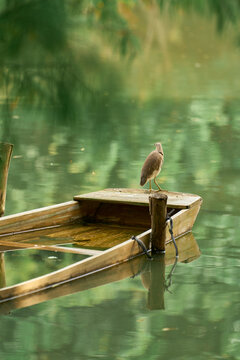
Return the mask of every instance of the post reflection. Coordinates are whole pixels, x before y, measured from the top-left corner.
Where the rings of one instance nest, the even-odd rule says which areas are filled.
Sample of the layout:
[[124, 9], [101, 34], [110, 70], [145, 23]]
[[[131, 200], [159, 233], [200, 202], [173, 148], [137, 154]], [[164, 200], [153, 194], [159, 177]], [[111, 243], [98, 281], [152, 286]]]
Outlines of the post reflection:
[[[36, 293], [32, 293], [24, 296], [20, 296], [8, 300], [0, 301], [0, 313], [3, 314], [15, 309], [23, 308], [56, 298], [76, 293], [132, 277], [140, 276], [143, 287], [147, 289], [148, 293], [147, 307], [151, 310], [164, 309], [164, 294], [166, 290], [170, 290], [173, 276], [173, 272], [176, 267], [175, 249], [173, 243], [168, 243], [166, 247], [166, 255], [157, 256], [150, 260], [144, 255], [135, 258], [122, 264], [101, 271], [101, 269], [93, 274], [83, 276], [80, 278], [57, 284]], [[179, 262], [186, 262], [196, 260], [200, 255], [200, 251], [197, 242], [191, 232], [177, 239], [179, 251]], [[165, 266], [173, 265], [167, 277], [165, 275]]]
[[[179, 251], [179, 258], [175, 258], [175, 248], [173, 243], [169, 242], [166, 247], [166, 254], [162, 255], [156, 255], [151, 262], [149, 262], [147, 269], [141, 275], [141, 279], [144, 286], [148, 291], [148, 296], [147, 307], [151, 310], [161, 310], [165, 309], [164, 298], [164, 294], [166, 291], [171, 292], [171, 287], [173, 282], [173, 276], [177, 266], [178, 262], [182, 262], [187, 263], [192, 261], [196, 259], [200, 256], [200, 249], [191, 231], [185, 235], [177, 239], [177, 243]], [[171, 265], [171, 269], [166, 277], [165, 271], [165, 267]]]

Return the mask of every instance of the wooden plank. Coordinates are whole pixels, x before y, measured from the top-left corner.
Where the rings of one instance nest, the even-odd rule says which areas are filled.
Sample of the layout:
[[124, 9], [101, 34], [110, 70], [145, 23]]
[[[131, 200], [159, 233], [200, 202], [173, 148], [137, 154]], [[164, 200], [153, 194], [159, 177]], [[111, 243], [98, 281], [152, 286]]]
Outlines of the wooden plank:
[[[149, 289], [151, 285], [151, 277], [149, 273], [152, 270], [148, 266], [150, 262], [145, 256], [140, 256], [122, 264], [99, 271], [65, 283], [59, 283], [44, 290], [43, 290], [23, 296], [19, 295], [20, 296], [11, 300], [5, 301], [0, 304], [0, 313], [7, 313], [12, 310], [34, 305], [57, 297], [64, 296], [78, 292], [83, 291], [117, 281], [130, 277], [135, 276], [141, 273], [141, 279], [143, 286], [147, 289]], [[188, 262], [200, 257], [200, 251], [196, 241], [192, 233], [189, 233], [177, 239], [177, 243], [179, 251], [179, 262]], [[172, 265], [175, 260], [175, 249], [172, 243], [168, 243], [166, 246], [166, 253], [164, 257], [165, 265]]]
[[94, 225], [90, 223], [90, 225], [78, 223], [73, 223], [69, 224], [49, 227], [34, 229], [29, 229], [21, 231], [0, 234], [0, 241], [5, 241], [24, 242], [28, 243], [29, 242], [38, 244], [39, 243], [45, 245], [50, 245], [70, 243], [74, 242], [74, 237], [81, 234], [84, 236], [84, 234], [89, 232], [94, 231]]
[[[189, 209], [184, 209], [180, 211], [176, 214], [172, 216], [173, 224], [173, 231], [174, 237], [180, 236], [185, 233], [191, 231], [194, 223], [199, 212], [201, 203], [197, 203], [197, 204]], [[166, 232], [166, 241], [170, 240], [169, 227], [169, 220], [167, 221]]]
[[[195, 260], [200, 257], [201, 253], [199, 247], [195, 238], [192, 232], [187, 233], [175, 239], [178, 247], [179, 253], [178, 262], [190, 262]], [[176, 253], [175, 248], [173, 243], [170, 239], [166, 244], [165, 265], [167, 266], [173, 264], [176, 258]]]
[[17, 214], [7, 216], [0, 218], [0, 234], [8, 233], [11, 232], [22, 231], [26, 229], [32, 229], [58, 225], [75, 221], [81, 217], [81, 208], [78, 202], [74, 201], [63, 203], [56, 205], [45, 207], [24, 212]]
[[[150, 227], [150, 215], [148, 215], [148, 208], [138, 207], [138, 209], [143, 209], [144, 216], [138, 216], [141, 221], [145, 216], [149, 218], [145, 223], [145, 227], [138, 226], [134, 227], [130, 226], [122, 226], [111, 224], [94, 223], [90, 224], [73, 224], [44, 229], [25, 231], [17, 233], [0, 234], [0, 240], [3, 247], [5, 242], [20, 242], [43, 245], [57, 245], [71, 243], [75, 243], [84, 248], [106, 249], [121, 243], [132, 236], [140, 233], [145, 229]], [[180, 210], [172, 216], [173, 222], [173, 230], [175, 238], [191, 230], [200, 208], [200, 202], [189, 209]], [[111, 216], [110, 221], [121, 221], [124, 217], [128, 218], [127, 211], [129, 214], [130, 224], [134, 218], [134, 212], [131, 212], [129, 208], [125, 208], [133, 205], [115, 204], [112, 206], [115, 208], [111, 215], [111, 208], [107, 204], [103, 204], [96, 216], [96, 221], [102, 221]], [[170, 235], [167, 225], [166, 230], [166, 241], [170, 241]], [[117, 210], [119, 207], [120, 218], [117, 217]]]
[[[140, 193], [141, 201], [131, 192], [132, 201], [129, 201], [129, 194], [124, 190], [120, 191], [115, 191], [117, 194], [116, 201], [110, 196], [112, 191], [102, 191], [108, 197], [103, 197], [98, 195], [95, 197], [90, 194], [84, 195], [80, 195], [79, 201], [72, 201], [60, 204], [42, 208], [0, 218], [0, 235], [20, 232], [23, 231], [62, 225], [88, 218], [94, 221], [118, 224], [145, 228], [150, 226], [150, 218], [148, 210], [148, 197], [149, 193], [139, 189]], [[189, 207], [191, 208], [198, 204], [200, 207], [201, 201], [201, 197], [194, 195], [190, 195], [189, 198], [192, 202], [188, 201], [188, 205], [186, 205], [187, 198], [184, 196], [185, 206], [180, 193], [176, 193], [175, 200], [175, 207], [179, 209]], [[173, 193], [163, 192], [161, 193], [170, 194], [170, 198]], [[174, 205], [170, 202], [168, 208]], [[123, 193], [123, 197], [117, 196]]]
[[136, 207], [129, 209], [129, 206], [123, 204], [119, 205], [115, 204], [111, 206], [104, 206], [105, 204], [101, 204], [98, 202], [91, 202], [93, 201], [85, 202], [71, 201], [65, 203], [41, 208], [28, 211], [17, 214], [6, 216], [0, 219], [0, 235], [18, 235], [18, 232], [28, 231], [30, 230], [34, 231], [43, 230], [47, 232], [49, 226], [50, 231], [52, 231], [51, 227], [61, 226], [59, 225], [69, 224], [75, 221], [81, 221], [81, 219], [91, 219], [91, 221], [95, 221], [113, 223], [124, 225], [133, 226], [144, 227], [146, 224], [149, 229], [150, 221], [150, 217], [147, 209], [143, 208], [143, 209]]
[[[142, 206], [148, 206], [149, 202], [149, 191], [142, 189], [122, 189], [107, 189], [100, 191], [79, 195], [74, 196], [74, 200], [81, 201], [85, 200], [92, 201], [96, 201], [112, 203], [121, 203], [137, 205]], [[167, 194], [168, 198], [167, 206], [170, 208], [178, 208], [180, 209], [185, 208], [189, 208], [202, 199], [197, 195], [184, 193], [164, 191], [166, 190], [160, 192], [163, 194]]]
[[[111, 227], [114, 225], [109, 225], [109, 236], [105, 236], [106, 230], [102, 229], [102, 234], [99, 227], [99, 233], [96, 228], [96, 237], [94, 232], [92, 233], [85, 233], [84, 235], [80, 234], [74, 237], [76, 242], [80, 245], [84, 247], [104, 248], [114, 246], [124, 241], [124, 233], [123, 228], [119, 227], [119, 235], [117, 232], [111, 231]], [[195, 206], [188, 209], [184, 209], [180, 210], [172, 216], [173, 222], [173, 229], [174, 237], [178, 237], [190, 231], [192, 228], [195, 221], [200, 208], [200, 201]], [[129, 236], [136, 235], [139, 233], [140, 228], [133, 228], [129, 227]], [[168, 224], [165, 229], [165, 237], [167, 243], [171, 238], [168, 227]], [[100, 220], [104, 219], [106, 215], [106, 208], [102, 213], [100, 218], [96, 215], [97, 219]], [[112, 221], [117, 220], [117, 215], [114, 211]], [[151, 225], [150, 220], [150, 216], [148, 216], [148, 228]], [[111, 216], [109, 206], [108, 208], [110, 217]], [[117, 206], [126, 206], [124, 205], [115, 205]], [[105, 207], [106, 203], [102, 205]], [[146, 208], [147, 212], [149, 210]], [[169, 221], [166, 223], [169, 224]]]
[[[22, 283], [14, 286], [11, 286], [1, 290], [0, 295], [0, 301], [10, 297], [14, 297], [38, 290], [60, 282], [84, 275], [110, 266], [114, 266], [130, 259], [142, 253], [142, 250], [136, 241], [131, 239], [121, 244], [109, 249], [98, 255], [93, 256], [54, 272]], [[149, 231], [139, 235], [139, 237], [146, 246], [147, 248], [149, 247], [150, 233]]]
[[[141, 227], [146, 229], [150, 228], [151, 224], [151, 220], [148, 206], [137, 206], [133, 204], [115, 203], [103, 203], [97, 202], [99, 205], [93, 215], [87, 217], [87, 220], [91, 220], [103, 223], [113, 224], [117, 224], [122, 226], [126, 226]], [[96, 201], [90, 201], [88, 202], [96, 205]]]
[[3, 247], [6, 244], [15, 242], [17, 248], [17, 243], [24, 243], [24, 245], [29, 246], [29, 244], [36, 245], [59, 245], [72, 243], [78, 246], [104, 249], [114, 246], [124, 241], [132, 236], [143, 232], [143, 229], [139, 227], [130, 227], [108, 224], [91, 223], [93, 224], [76, 224], [66, 225], [55, 228], [49, 228], [45, 230], [31, 231], [26, 231], [18, 233], [0, 235], [0, 243]]
[[[136, 242], [131, 239], [106, 251], [103, 253], [81, 261], [77, 263], [70, 265], [65, 268], [37, 278], [12, 286], [5, 288], [0, 291], [0, 302], [6, 299], [13, 298], [41, 290], [58, 283], [73, 279], [74, 278], [83, 276], [87, 274], [94, 273], [110, 267], [115, 266], [134, 257], [142, 253], [142, 250]], [[194, 242], [195, 240], [191, 233], [177, 239], [179, 251], [179, 261], [182, 261], [186, 259], [186, 255], [182, 251], [180, 239], [185, 239], [183, 244], [189, 243], [187, 255], [192, 257], [197, 255], [199, 257], [199, 248], [195, 245], [191, 247], [190, 240]], [[147, 232], [143, 233], [138, 236], [148, 248], [149, 245], [151, 231], [149, 229]], [[171, 259], [175, 256], [174, 250], [169, 252]], [[194, 249], [194, 254], [188, 253]], [[166, 246], [173, 246], [171, 243]]]
[[82, 247], [92, 247], [100, 249], [106, 249], [112, 247], [121, 243], [125, 241], [129, 238], [142, 232], [142, 229], [137, 228], [119, 227], [108, 225], [109, 226], [95, 226], [95, 231], [83, 234], [76, 235], [74, 239], [74, 243], [79, 245]]
[[[91, 256], [96, 255], [102, 253], [102, 251], [90, 249], [77, 248], [71, 247], [56, 246], [38, 245], [29, 243], [13, 242], [9, 241], [9, 242], [4, 241], [0, 241], [0, 246], [0, 250], [5, 252], [6, 251], [12, 250], [29, 249], [40, 250], [58, 252], [71, 253], [85, 255]], [[4, 251], [1, 247], [4, 246]]]
[[30, 306], [46, 301], [56, 298], [80, 292], [87, 290], [127, 278], [134, 277], [139, 274], [144, 267], [147, 261], [145, 256], [140, 256], [131, 260], [116, 266], [108, 268], [102, 271], [96, 272], [86, 276], [81, 277], [77, 279], [71, 280], [64, 283], [59, 283], [44, 290], [27, 295], [12, 299], [5, 302], [0, 303], [0, 314], [7, 313], [12, 310]]

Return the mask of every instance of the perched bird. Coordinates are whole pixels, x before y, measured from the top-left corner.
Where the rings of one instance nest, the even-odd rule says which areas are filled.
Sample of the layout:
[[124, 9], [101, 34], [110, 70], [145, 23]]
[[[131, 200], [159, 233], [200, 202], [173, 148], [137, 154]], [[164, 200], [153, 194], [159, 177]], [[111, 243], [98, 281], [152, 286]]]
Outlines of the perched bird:
[[162, 190], [156, 180], [157, 175], [159, 174], [163, 163], [164, 155], [161, 143], [159, 142], [155, 144], [156, 148], [156, 149], [149, 154], [146, 159], [144, 163], [141, 171], [141, 175], [140, 184], [141, 186], [145, 185], [148, 180], [149, 182], [149, 189], [151, 192], [151, 180], [154, 179], [154, 182], [157, 186], [159, 190]]

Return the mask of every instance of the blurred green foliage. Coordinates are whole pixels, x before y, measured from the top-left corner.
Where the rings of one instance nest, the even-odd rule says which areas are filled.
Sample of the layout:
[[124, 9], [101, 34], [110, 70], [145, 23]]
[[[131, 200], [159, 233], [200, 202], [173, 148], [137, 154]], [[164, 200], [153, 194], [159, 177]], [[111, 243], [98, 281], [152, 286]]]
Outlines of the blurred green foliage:
[[239, 20], [240, 6], [240, 1], [238, 0], [225, 1], [219, 0], [207, 0], [209, 1], [203, 0], [196, 1], [190, 0], [180, 0], [182, 1], [174, 0], [157, 0], [159, 4], [162, 8], [166, 7], [170, 10], [174, 11], [177, 9], [181, 9], [199, 13], [204, 16], [213, 16], [216, 18], [217, 30], [222, 31], [225, 25], [229, 23], [237, 24]]
[[[169, 41], [167, 32], [161, 29], [162, 18], [166, 18], [169, 11], [190, 10], [205, 17], [212, 15], [218, 19], [218, 27], [223, 27], [223, 22], [235, 24], [238, 18], [239, 10], [239, 0], [225, 1], [216, 0], [208, 1], [159, 1], [159, 9], [154, 1], [147, 2], [125, 1], [116, 0], [112, 1], [94, 1], [28, 0], [26, 1], [2, 1], [0, 5], [0, 64], [1, 98], [8, 102], [10, 110], [21, 104], [30, 104], [35, 107], [40, 105], [57, 107], [59, 121], [79, 121], [96, 102], [103, 104], [105, 92], [109, 92], [113, 95], [125, 90], [129, 69], [127, 58], [137, 61], [131, 65], [141, 72], [145, 71], [144, 67], [138, 64], [138, 58], [141, 65], [141, 52], [146, 52], [146, 46], [150, 46], [153, 39], [151, 33], [155, 32], [154, 38], [159, 41], [160, 51], [152, 50], [151, 57], [167, 57], [166, 41]], [[157, 65], [157, 58], [153, 66], [153, 71]], [[180, 31], [176, 22], [176, 32]], [[111, 101], [115, 101], [115, 95], [111, 97]], [[236, 26], [236, 38], [238, 30]], [[146, 69], [150, 67], [147, 63]]]
[[[172, 190], [197, 193], [203, 196], [203, 207], [195, 227], [196, 236], [203, 254], [195, 263], [179, 264], [174, 275], [173, 295], [165, 294], [166, 312], [151, 312], [146, 309], [146, 293], [139, 278], [128, 280], [23, 310], [2, 318], [0, 354], [6, 359], [35, 358], [51, 358], [56, 355], [60, 358], [92, 359], [99, 355], [107, 359], [136, 358], [203, 359], [238, 359], [239, 305], [239, 254], [240, 148], [239, 21], [240, 6], [237, 0], [136, 1], [132, 0], [95, 1], [59, 0], [0, 1], [0, 140], [14, 143], [14, 152], [9, 175], [6, 209], [8, 214], [69, 200], [76, 194], [109, 187], [139, 187], [139, 176], [142, 163], [156, 141], [162, 141], [165, 154], [165, 161], [160, 178], [161, 187]], [[31, 276], [46, 268], [44, 260], [25, 256], [9, 260], [9, 274], [18, 271], [19, 279]]]

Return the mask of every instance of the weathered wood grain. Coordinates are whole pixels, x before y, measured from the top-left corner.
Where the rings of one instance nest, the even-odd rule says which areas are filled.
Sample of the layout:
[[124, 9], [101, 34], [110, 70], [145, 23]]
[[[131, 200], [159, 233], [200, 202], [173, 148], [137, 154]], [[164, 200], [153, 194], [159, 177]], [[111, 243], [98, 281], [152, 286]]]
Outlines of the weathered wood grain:
[[[45, 228], [46, 232], [48, 227], [53, 227], [78, 221], [87, 221], [121, 225], [145, 228], [145, 229], [150, 227], [150, 217], [148, 209], [148, 197], [149, 193], [144, 193], [140, 196], [144, 195], [144, 206], [141, 206], [141, 202], [136, 201], [136, 203], [127, 201], [127, 205], [122, 198], [120, 202], [103, 201], [97, 200], [93, 197], [88, 199], [83, 197], [78, 200], [80, 201], [72, 201], [56, 205], [50, 206], [0, 218], [0, 237], [5, 234], [17, 236], [19, 232], [41, 229]], [[183, 206], [189, 206], [189, 214], [192, 214], [191, 209], [201, 205], [201, 198], [195, 195], [190, 196], [192, 202], [188, 201], [188, 205], [180, 205]], [[179, 203], [176, 194], [175, 199], [179, 214], [175, 214], [174, 216], [182, 214]], [[191, 215], [188, 222], [193, 224]], [[134, 192], [130, 195], [134, 198]], [[170, 204], [169, 210], [173, 204]], [[179, 199], [183, 196], [180, 194]], [[108, 195], [109, 191], [105, 191]]]
[[86, 248], [93, 248], [106, 249], [121, 243], [127, 239], [142, 232], [142, 228], [128, 227], [116, 225], [97, 223], [88, 224], [74, 223], [75, 224], [61, 226], [50, 229], [34, 231], [29, 231], [21, 233], [4, 235], [0, 235], [0, 250], [4, 251], [3, 245], [10, 243], [24, 243], [24, 246], [37, 245], [53, 245], [72, 244]]
[[[149, 266], [150, 261], [144, 256], [140, 256], [124, 263], [113, 267], [110, 267], [102, 271], [95, 272], [90, 275], [87, 275], [74, 280], [56, 284], [55, 286], [51, 286], [47, 289], [21, 296], [21, 293], [15, 298], [0, 303], [0, 313], [7, 313], [15, 309], [34, 305], [35, 304], [50, 300], [57, 297], [64, 296], [77, 292], [86, 290], [129, 277], [131, 277], [141, 273], [141, 279], [144, 287], [149, 290], [151, 283], [151, 279], [150, 275], [151, 269]], [[200, 250], [192, 233], [191, 232], [177, 239], [177, 243], [179, 250], [179, 262], [188, 262], [200, 257]], [[172, 265], [175, 260], [175, 249], [172, 243], [168, 243], [166, 246], [166, 253], [164, 257], [165, 265]], [[151, 294], [151, 302], [157, 303], [154, 297], [154, 294]], [[163, 276], [160, 272], [159, 277]]]
[[[180, 211], [176, 214], [172, 216], [173, 224], [173, 233], [175, 237], [180, 236], [185, 233], [191, 230], [198, 214], [200, 207], [201, 203], [199, 201], [197, 204], [189, 209], [184, 209]], [[169, 230], [168, 231], [169, 225], [169, 220], [167, 221], [166, 232], [166, 240], [167, 242], [170, 237]]]
[[132, 204], [116, 203], [109, 203], [99, 202], [94, 200], [88, 201], [89, 200], [84, 200], [79, 203], [83, 205], [86, 203], [94, 205], [95, 212], [85, 218], [88, 221], [92, 221], [111, 224], [118, 224], [124, 226], [129, 226], [146, 228], [150, 228], [151, 222], [148, 205], [147, 207]]
[[89, 275], [78, 278], [64, 283], [60, 283], [41, 291], [33, 293], [0, 303], [0, 313], [7, 313], [12, 310], [26, 307], [30, 306], [46, 301], [56, 298], [83, 291], [117, 281], [123, 280], [123, 279], [135, 276], [141, 272], [145, 265], [147, 260], [146, 260], [145, 256], [139, 256], [129, 261], [113, 267], [108, 268], [102, 271], [96, 272]]
[[5, 267], [5, 262], [4, 253], [0, 252], [0, 288], [4, 288], [6, 286], [6, 282]]
[[[192, 232], [189, 232], [177, 238], [176, 241], [178, 247], [179, 253], [178, 262], [190, 262], [196, 260], [201, 254], [198, 244]], [[166, 266], [170, 265], [174, 263], [176, 257], [176, 253], [175, 248], [173, 243], [170, 239], [166, 244], [165, 264]]]
[[[110, 266], [113, 266], [128, 260], [142, 253], [142, 250], [135, 240], [130, 239], [121, 244], [109, 249], [98, 255], [88, 258], [59, 270], [43, 276], [30, 280], [20, 284], [2, 289], [0, 293], [0, 301], [7, 298], [13, 297], [42, 289], [51, 285], [77, 277], [82, 276], [88, 273], [94, 272]], [[148, 249], [149, 246], [149, 231], [138, 236], [145, 244]]]
[[5, 209], [5, 202], [6, 198], [7, 182], [8, 174], [10, 162], [13, 148], [13, 144], [4, 143], [0, 142], [0, 216], [4, 215]]
[[63, 203], [56, 205], [45, 207], [7, 216], [0, 218], [0, 234], [27, 230], [28, 229], [33, 229], [40, 228], [73, 222], [81, 218], [81, 208], [76, 201], [71, 201], [69, 202]]
[[[87, 194], [78, 195], [74, 196], [74, 200], [80, 201], [84, 200], [104, 202], [113, 203], [120, 203], [137, 205], [141, 206], [148, 206], [149, 202], [149, 191], [142, 189], [105, 189], [105, 190], [94, 192]], [[179, 208], [179, 209], [192, 207], [193, 205], [201, 199], [198, 195], [176, 192], [170, 192], [165, 190], [160, 192], [163, 194], [167, 194], [168, 198], [167, 206], [170, 208]]]
[[[148, 228], [150, 228], [150, 215], [148, 215], [148, 222], [143, 226], [130, 226], [113, 224], [95, 223], [86, 224], [82, 223], [68, 224], [51, 228], [27, 231], [3, 234], [0, 235], [0, 240], [3, 247], [5, 242], [20, 242], [44, 245], [58, 245], [70, 243], [77, 244], [83, 248], [106, 249], [121, 243], [132, 236], [141, 233]], [[187, 209], [180, 210], [172, 216], [173, 222], [173, 230], [175, 238], [191, 230], [200, 208], [200, 201], [195, 206]], [[103, 219], [109, 213], [102, 209], [107, 205], [105, 203], [100, 212], [100, 220], [97, 214], [96, 217], [98, 221]], [[167, 224], [165, 231], [166, 242], [167, 241], [171, 240]], [[138, 207], [138, 209], [144, 209], [144, 216], [147, 216], [148, 208]], [[121, 216], [123, 217], [126, 209], [122, 210], [120, 209]], [[107, 206], [109, 212], [110, 217], [110, 208]], [[120, 207], [125, 207], [125, 205], [120, 205]], [[118, 206], [115, 203], [113, 207]]]
[[85, 255], [91, 256], [96, 255], [102, 253], [102, 251], [90, 249], [79, 248], [50, 245], [51, 246], [45, 245], [39, 245], [31, 243], [13, 242], [9, 241], [9, 242], [4, 241], [0, 241], [0, 251], [4, 251], [4, 252], [12, 250], [29, 249], [40, 250], [57, 252], [70, 253]]
[[151, 195], [149, 197], [149, 207], [151, 215], [151, 227], [152, 231], [151, 235], [152, 249], [153, 252], [165, 252], [166, 231], [165, 230], [166, 226], [167, 206], [166, 208], [167, 198], [167, 194], [158, 193], [157, 194]]

